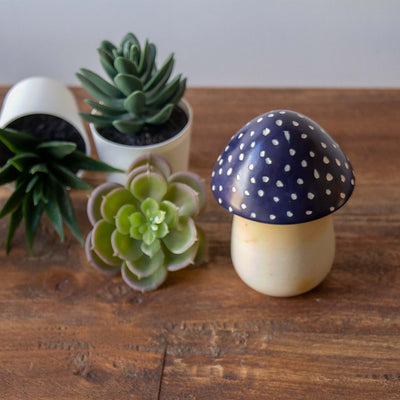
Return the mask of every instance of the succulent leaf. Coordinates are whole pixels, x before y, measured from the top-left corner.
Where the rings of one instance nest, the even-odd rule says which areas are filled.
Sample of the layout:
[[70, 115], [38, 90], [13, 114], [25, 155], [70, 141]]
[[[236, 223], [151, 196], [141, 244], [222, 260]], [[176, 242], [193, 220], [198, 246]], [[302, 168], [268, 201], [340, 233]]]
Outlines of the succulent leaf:
[[45, 153], [55, 158], [60, 159], [72, 153], [77, 149], [77, 145], [74, 143], [70, 142], [52, 141], [47, 141], [49, 142], [44, 142], [37, 146], [37, 149], [40, 150], [45, 151]]
[[25, 223], [25, 232], [28, 246], [29, 254], [33, 256], [33, 244], [37, 228], [40, 221], [41, 216], [43, 212], [43, 207], [42, 203], [35, 206], [32, 201], [31, 195], [26, 195], [23, 200], [23, 216]]
[[[102, 262], [109, 260], [110, 267], [119, 265], [122, 276], [128, 285], [139, 290], [153, 290], [165, 280], [167, 272], [183, 268], [199, 259], [198, 252], [205, 250], [203, 233], [188, 215], [198, 214], [198, 193], [205, 193], [204, 182], [196, 174], [186, 174], [170, 176], [170, 167], [163, 157], [148, 154], [134, 162], [127, 176], [127, 185], [112, 189], [104, 184], [95, 190], [88, 202], [88, 212], [95, 214], [89, 217], [94, 227], [91, 234], [93, 246], [88, 256], [89, 261], [98, 269], [104, 269]], [[93, 259], [93, 254], [98, 256], [101, 265]]]
[[64, 185], [78, 190], [89, 190], [93, 188], [69, 169], [59, 164], [54, 163], [51, 167], [51, 173], [55, 176], [58, 181], [63, 182]]
[[23, 202], [25, 196], [25, 192], [27, 184], [23, 183], [16, 186], [16, 188], [4, 205], [0, 212], [0, 219], [7, 215], [8, 214], [14, 212]]
[[112, 266], [102, 260], [92, 248], [92, 232], [90, 232], [87, 237], [86, 241], [85, 242], [85, 250], [86, 256], [91, 265], [98, 270], [104, 273], [109, 274], [115, 274], [119, 272], [120, 270], [120, 266]]
[[57, 201], [56, 202], [55, 194], [50, 191], [49, 192], [49, 201], [46, 203], [44, 203], [44, 210], [49, 218], [51, 222], [59, 236], [61, 241], [63, 242], [64, 240], [63, 219], [62, 217], [60, 208]]
[[0, 171], [0, 185], [1, 185], [15, 181], [20, 175], [20, 171], [17, 170], [12, 164], [7, 162]]
[[174, 67], [174, 53], [170, 54], [160, 68], [156, 68], [156, 46], [146, 40], [142, 49], [135, 35], [129, 33], [123, 37], [119, 47], [106, 40], [102, 41], [98, 50], [101, 64], [107, 75], [112, 79], [110, 83], [92, 71], [82, 68], [77, 76], [83, 86], [97, 101], [87, 101], [97, 112], [97, 114], [85, 113], [79, 113], [83, 118], [99, 127], [112, 127], [125, 134], [137, 134], [146, 124], [153, 125], [161, 125], [170, 119], [173, 110], [182, 97], [186, 87], [186, 79], [179, 74], [168, 83]]
[[6, 244], [6, 253], [8, 254], [10, 250], [12, 241], [16, 231], [22, 220], [23, 216], [22, 206], [19, 206], [11, 215], [8, 232]]

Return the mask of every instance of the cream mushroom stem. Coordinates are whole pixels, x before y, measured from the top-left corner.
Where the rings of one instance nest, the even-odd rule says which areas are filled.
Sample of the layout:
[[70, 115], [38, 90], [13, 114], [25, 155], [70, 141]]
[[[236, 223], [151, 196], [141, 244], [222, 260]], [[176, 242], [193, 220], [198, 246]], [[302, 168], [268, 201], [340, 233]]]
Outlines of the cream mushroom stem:
[[238, 274], [243, 281], [252, 288], [262, 293], [273, 296], [286, 297], [298, 295], [306, 292], [317, 286], [326, 277], [332, 266], [335, 253], [335, 240], [333, 222], [331, 215], [315, 220], [298, 224], [284, 225], [277, 225], [257, 222], [234, 215], [233, 220], [231, 239], [231, 253], [233, 264]]

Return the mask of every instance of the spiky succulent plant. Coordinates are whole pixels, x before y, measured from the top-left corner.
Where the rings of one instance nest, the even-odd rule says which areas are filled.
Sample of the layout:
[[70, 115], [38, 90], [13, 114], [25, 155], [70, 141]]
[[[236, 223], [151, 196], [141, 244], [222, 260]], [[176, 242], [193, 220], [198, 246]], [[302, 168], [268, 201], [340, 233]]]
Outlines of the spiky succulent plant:
[[103, 272], [116, 273], [120, 271], [125, 282], [134, 289], [142, 291], [153, 290], [162, 284], [167, 276], [167, 272], [183, 268], [204, 258], [204, 235], [193, 219], [205, 208], [205, 185], [198, 175], [188, 172], [180, 172], [170, 175], [170, 167], [166, 160], [160, 156], [146, 155], [136, 160], [128, 172], [125, 186], [114, 183], [106, 183], [94, 189], [88, 202], [88, 217], [94, 228], [87, 237], [86, 246], [87, 256], [92, 265]]
[[0, 219], [11, 213], [11, 215], [5, 251], [9, 252], [12, 240], [16, 230], [20, 223], [24, 218], [27, 242], [30, 254], [32, 254], [35, 233], [44, 211], [47, 215], [62, 241], [64, 238], [63, 222], [69, 227], [75, 237], [83, 244], [83, 239], [75, 216], [74, 209], [69, 194], [68, 188], [88, 190], [92, 187], [76, 175], [77, 170], [85, 170], [111, 172], [121, 171], [93, 159], [78, 151], [75, 143], [62, 141], [43, 141], [29, 134], [7, 129], [0, 129], [0, 140], [13, 154], [0, 170], [0, 185], [14, 182], [14, 190], [0, 211]]
[[174, 61], [173, 53], [168, 57], [162, 66], [158, 69], [155, 62], [156, 54], [156, 46], [146, 40], [143, 48], [134, 34], [129, 33], [124, 36], [119, 47], [106, 40], [102, 41], [98, 51], [103, 68], [111, 80], [110, 83], [92, 71], [85, 69], [81, 69], [77, 76], [83, 86], [97, 101], [86, 100], [89, 105], [98, 112], [93, 114], [81, 113], [83, 118], [99, 127], [114, 127], [123, 134], [134, 134], [138, 132], [147, 124], [160, 125], [169, 119], [174, 108], [183, 95], [186, 87], [186, 78], [182, 79], [181, 73], [169, 81], [173, 69]]

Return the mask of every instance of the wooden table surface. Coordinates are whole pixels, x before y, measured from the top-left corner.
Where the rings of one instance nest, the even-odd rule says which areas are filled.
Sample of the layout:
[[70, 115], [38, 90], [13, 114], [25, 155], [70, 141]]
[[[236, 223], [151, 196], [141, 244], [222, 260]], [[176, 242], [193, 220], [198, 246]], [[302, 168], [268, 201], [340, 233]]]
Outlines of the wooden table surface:
[[[132, 290], [118, 277], [103, 276], [87, 264], [83, 249], [69, 233], [62, 245], [46, 219], [40, 226], [32, 258], [28, 256], [23, 229], [17, 232], [11, 254], [7, 256], [4, 250], [8, 219], [0, 220], [0, 399], [138, 399], [209, 400], [230, 399], [400, 399], [400, 90], [189, 89], [186, 96], [193, 108], [195, 116], [191, 152], [191, 169], [205, 178], [207, 185], [214, 162], [232, 135], [250, 119], [269, 110], [280, 108], [292, 109], [305, 114], [323, 126], [339, 143], [353, 164], [357, 179], [355, 192], [349, 202], [335, 214], [337, 252], [332, 271], [321, 285], [307, 294], [292, 298], [273, 298], [257, 293], [242, 283], [232, 267], [230, 256], [230, 238], [231, 216], [215, 202], [208, 187], [208, 207], [198, 221], [209, 238], [209, 263], [170, 274], [166, 282], [158, 291], [143, 294]], [[74, 192], [73, 199], [82, 231], [86, 235], [90, 228], [85, 211], [88, 192]], [[97, 186], [103, 179], [101, 174], [88, 174], [88, 182]], [[3, 186], [0, 190], [0, 204], [4, 204], [11, 191]], [[83, 102], [84, 92], [74, 88], [81, 108], [87, 108]], [[2, 88], [0, 94], [2, 99], [7, 89]]]

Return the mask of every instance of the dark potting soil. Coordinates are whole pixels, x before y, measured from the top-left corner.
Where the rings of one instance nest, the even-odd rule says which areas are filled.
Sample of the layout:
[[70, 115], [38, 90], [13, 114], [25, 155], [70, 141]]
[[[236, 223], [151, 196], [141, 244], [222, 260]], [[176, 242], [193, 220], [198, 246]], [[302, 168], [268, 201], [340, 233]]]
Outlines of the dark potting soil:
[[167, 140], [178, 134], [188, 122], [188, 118], [185, 112], [179, 107], [175, 107], [171, 114], [170, 118], [166, 123], [159, 125], [147, 125], [139, 132], [131, 135], [129, 134], [124, 134], [118, 131], [114, 127], [96, 128], [100, 135], [109, 140], [120, 144], [136, 146], [142, 146], [156, 144]]
[[[46, 114], [32, 114], [19, 118], [8, 125], [6, 128], [17, 130], [23, 132], [28, 133], [44, 141], [67, 141], [75, 143], [77, 145], [77, 149], [85, 153], [86, 147], [84, 142], [79, 132], [68, 122], [58, 117]], [[9, 158], [13, 156], [6, 146], [0, 142], [0, 166], [4, 165]]]

